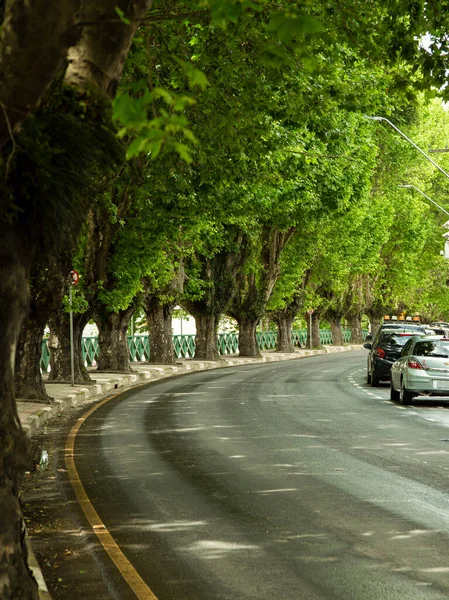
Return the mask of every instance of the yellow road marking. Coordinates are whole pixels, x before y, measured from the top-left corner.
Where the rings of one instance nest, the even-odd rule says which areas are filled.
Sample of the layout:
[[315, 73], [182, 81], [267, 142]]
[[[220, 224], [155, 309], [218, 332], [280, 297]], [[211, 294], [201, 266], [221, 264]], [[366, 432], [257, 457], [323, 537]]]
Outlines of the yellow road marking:
[[105, 399], [91, 408], [79, 418], [67, 437], [65, 451], [65, 462], [70, 482], [74, 491], [76, 497], [92, 529], [97, 536], [103, 547], [139, 600], [157, 600], [157, 598], [143, 580], [125, 556], [101, 520], [89, 499], [80, 479], [76, 467], [74, 457], [74, 447], [76, 435], [84, 422], [92, 413], [116, 396], [112, 396]]

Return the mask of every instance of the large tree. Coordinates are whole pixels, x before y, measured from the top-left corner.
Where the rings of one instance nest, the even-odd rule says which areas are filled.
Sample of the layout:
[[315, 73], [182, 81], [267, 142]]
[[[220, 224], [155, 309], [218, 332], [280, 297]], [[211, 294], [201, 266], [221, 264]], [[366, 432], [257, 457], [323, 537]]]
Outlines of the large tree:
[[[29, 295], [28, 282], [35, 259], [41, 254], [56, 253], [67, 243], [66, 234], [76, 237], [82, 222], [91, 180], [117, 158], [116, 142], [110, 128], [107, 107], [115, 92], [129, 47], [140, 19], [144, 16], [149, 4], [147, 0], [112, 2], [108, 0], [81, 3], [65, 0], [50, 9], [47, 2], [26, 3], [10, 0], [4, 6], [0, 53], [0, 145], [1, 153], [0, 218], [0, 504], [0, 597], [10, 600], [37, 598], [37, 586], [28, 568], [19, 495], [21, 475], [27, 464], [27, 442], [17, 415], [14, 386], [14, 359], [21, 325], [27, 312]], [[133, 21], [127, 26], [118, 19], [115, 8], [118, 3]]]

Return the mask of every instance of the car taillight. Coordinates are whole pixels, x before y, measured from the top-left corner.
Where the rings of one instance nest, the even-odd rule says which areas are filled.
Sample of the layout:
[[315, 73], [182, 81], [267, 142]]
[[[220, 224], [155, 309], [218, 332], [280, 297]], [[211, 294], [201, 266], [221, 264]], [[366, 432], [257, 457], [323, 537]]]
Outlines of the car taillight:
[[420, 362], [414, 359], [409, 359], [407, 365], [408, 363], [408, 367], [414, 369], [423, 369], [423, 367]]
[[384, 350], [381, 348], [376, 348], [374, 352], [374, 355], [380, 358], [384, 358], [386, 354]]

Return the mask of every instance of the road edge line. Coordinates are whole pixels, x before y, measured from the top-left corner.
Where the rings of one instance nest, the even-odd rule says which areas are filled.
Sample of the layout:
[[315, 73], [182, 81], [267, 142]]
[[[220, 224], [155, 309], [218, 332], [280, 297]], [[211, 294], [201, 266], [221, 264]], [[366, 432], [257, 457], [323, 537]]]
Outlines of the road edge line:
[[159, 600], [153, 593], [124, 554], [98, 515], [89, 498], [79, 477], [74, 460], [74, 448], [76, 435], [87, 418], [100, 407], [123, 393], [123, 392], [107, 398], [94, 405], [80, 417], [70, 431], [66, 439], [65, 452], [65, 463], [71, 485], [77, 500], [92, 530], [99, 540], [103, 548], [115, 565], [126, 582], [139, 600]]

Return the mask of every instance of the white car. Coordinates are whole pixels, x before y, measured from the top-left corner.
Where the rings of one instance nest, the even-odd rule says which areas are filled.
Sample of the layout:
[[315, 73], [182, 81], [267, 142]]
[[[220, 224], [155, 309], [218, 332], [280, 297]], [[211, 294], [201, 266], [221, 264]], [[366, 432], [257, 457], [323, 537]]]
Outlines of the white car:
[[403, 347], [400, 357], [392, 364], [390, 375], [390, 399], [399, 400], [403, 404], [410, 404], [414, 397], [420, 394], [431, 396], [449, 396], [449, 338], [434, 336], [412, 336]]

